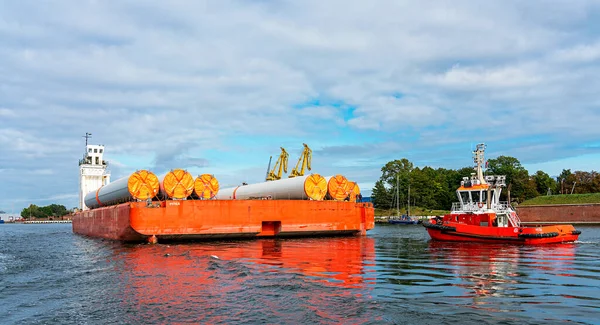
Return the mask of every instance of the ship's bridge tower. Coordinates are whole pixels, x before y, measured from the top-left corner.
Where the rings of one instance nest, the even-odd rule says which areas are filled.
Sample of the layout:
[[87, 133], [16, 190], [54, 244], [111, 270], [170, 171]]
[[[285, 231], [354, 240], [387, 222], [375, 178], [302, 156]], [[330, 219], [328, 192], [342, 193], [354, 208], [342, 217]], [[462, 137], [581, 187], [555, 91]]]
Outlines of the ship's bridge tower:
[[79, 182], [80, 186], [79, 193], [79, 210], [88, 210], [84, 202], [85, 195], [90, 192], [94, 191], [110, 182], [110, 173], [108, 170], [108, 163], [103, 159], [104, 149], [104, 145], [87, 145], [87, 135], [86, 138], [86, 150], [83, 156], [83, 159], [79, 160], [80, 172]]

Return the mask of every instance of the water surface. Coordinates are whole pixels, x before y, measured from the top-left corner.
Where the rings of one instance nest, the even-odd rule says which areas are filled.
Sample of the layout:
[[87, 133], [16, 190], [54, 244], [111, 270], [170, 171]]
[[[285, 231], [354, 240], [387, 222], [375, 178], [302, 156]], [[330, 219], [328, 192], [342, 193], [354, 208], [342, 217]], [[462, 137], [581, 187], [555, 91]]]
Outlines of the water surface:
[[344, 237], [276, 240], [224, 241], [149, 245], [131, 244], [88, 238], [73, 234], [69, 224], [18, 225], [0, 224], [0, 318], [2, 324], [106, 324], [129, 323], [159, 324], [170, 323], [273, 323], [304, 323], [489, 324], [598, 324], [600, 305], [600, 227], [577, 227], [583, 232], [578, 243], [533, 247], [509, 245], [454, 244], [431, 242], [422, 226], [378, 225], [365, 237]]

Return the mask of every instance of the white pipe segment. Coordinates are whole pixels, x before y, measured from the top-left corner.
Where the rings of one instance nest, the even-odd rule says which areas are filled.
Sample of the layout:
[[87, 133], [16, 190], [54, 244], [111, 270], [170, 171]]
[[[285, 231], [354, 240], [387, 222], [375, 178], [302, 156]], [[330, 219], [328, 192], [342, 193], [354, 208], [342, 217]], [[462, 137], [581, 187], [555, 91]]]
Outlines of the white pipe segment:
[[97, 190], [90, 192], [85, 196], [84, 201], [86, 206], [91, 209], [97, 208], [99, 207], [112, 205], [132, 200], [132, 197], [128, 188], [128, 181], [130, 176], [126, 176], [99, 188]]
[[221, 200], [238, 200], [258, 198], [269, 198], [277, 200], [304, 200], [309, 199], [309, 197], [305, 190], [305, 182], [309, 175], [292, 178], [289, 178], [265, 182], [222, 189], [219, 191], [215, 198]]

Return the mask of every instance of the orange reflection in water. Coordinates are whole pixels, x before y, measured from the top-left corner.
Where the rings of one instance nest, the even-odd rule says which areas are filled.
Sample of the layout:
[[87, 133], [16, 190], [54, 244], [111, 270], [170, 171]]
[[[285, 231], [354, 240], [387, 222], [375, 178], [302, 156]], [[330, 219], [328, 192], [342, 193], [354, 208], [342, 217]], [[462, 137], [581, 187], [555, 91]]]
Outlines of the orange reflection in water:
[[456, 267], [453, 271], [462, 281], [455, 286], [467, 289], [463, 297], [472, 297], [475, 305], [486, 304], [484, 297], [500, 297], [514, 295], [511, 291], [525, 274], [538, 271], [563, 276], [571, 276], [570, 272], [575, 254], [575, 244], [557, 244], [542, 246], [526, 246], [495, 244], [461, 243], [453, 243], [430, 241], [429, 246], [432, 258]]
[[123, 247], [115, 254], [116, 264], [122, 267], [120, 274], [124, 298], [128, 306], [140, 313], [148, 313], [149, 309], [155, 314], [151, 319], [160, 323], [163, 316], [168, 322], [171, 316], [182, 322], [204, 320], [214, 322], [234, 320], [231, 313], [223, 314], [223, 308], [243, 314], [255, 310], [263, 310], [284, 313], [287, 305], [298, 303], [305, 309], [318, 313], [325, 319], [336, 319], [335, 314], [343, 311], [343, 306], [318, 307], [333, 297], [353, 300], [363, 295], [368, 283], [375, 279], [364, 267], [375, 264], [375, 247], [373, 238], [359, 236], [309, 239], [269, 239], [245, 241], [190, 243], [167, 245], [140, 245], [132, 247]]

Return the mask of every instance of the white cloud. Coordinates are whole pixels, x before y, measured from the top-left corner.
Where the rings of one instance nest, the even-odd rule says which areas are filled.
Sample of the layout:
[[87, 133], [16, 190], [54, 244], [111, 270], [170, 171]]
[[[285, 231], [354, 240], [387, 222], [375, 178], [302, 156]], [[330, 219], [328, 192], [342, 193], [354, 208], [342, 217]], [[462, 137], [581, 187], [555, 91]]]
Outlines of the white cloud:
[[360, 102], [359, 107], [355, 112], [358, 117], [349, 121], [349, 124], [360, 129], [370, 129], [392, 131], [409, 126], [414, 127], [421, 127], [433, 125], [438, 125], [445, 122], [445, 115], [442, 110], [434, 106], [428, 105], [428, 99], [408, 98], [404, 97], [398, 98], [391, 96], [380, 96], [382, 97], [371, 98], [364, 102]]
[[6, 108], [4, 108], [0, 107], [0, 118], [12, 118], [17, 116], [15, 112], [13, 110]]
[[[222, 173], [226, 182], [257, 181], [264, 177], [264, 159], [281, 145], [308, 143], [313, 147], [317, 173], [330, 174], [341, 171], [365, 184], [374, 184], [386, 159], [408, 157], [416, 162], [432, 162], [441, 167], [462, 167], [468, 142], [489, 141], [501, 151], [519, 153], [531, 160], [558, 159], [582, 154], [579, 144], [599, 139], [600, 129], [580, 126], [599, 124], [598, 35], [591, 27], [600, 11], [597, 1], [453, 1], [382, 1], [360, 2], [334, 1], [283, 1], [251, 2], [230, 0], [214, 2], [164, 1], [77, 2], [56, 0], [47, 2], [23, 1], [5, 3], [0, 14], [0, 32], [3, 42], [0, 54], [0, 168], [17, 172], [37, 171], [38, 197], [50, 197], [49, 193], [76, 193], [76, 161], [82, 155], [82, 133], [93, 132], [92, 143], [105, 143], [109, 161], [115, 155], [113, 175], [141, 168], [187, 168]], [[16, 190], [0, 189], [0, 205], [14, 198], [30, 181], [1, 172], [0, 182]], [[535, 155], [521, 149], [536, 148]], [[305, 105], [317, 101], [323, 105]]]
[[553, 59], [560, 62], [560, 61], [568, 63], [584, 63], [596, 61], [600, 58], [600, 42], [596, 42], [592, 44], [583, 44], [573, 47], [559, 50], [553, 54]]
[[440, 75], [431, 78], [434, 83], [454, 89], [467, 90], [472, 90], [484, 88], [491, 89], [499, 89], [515, 87], [529, 87], [534, 86], [540, 82], [541, 78], [530, 68], [523, 66], [513, 66], [497, 68], [468, 67], [464, 68], [459, 65], [455, 65], [451, 69]]

